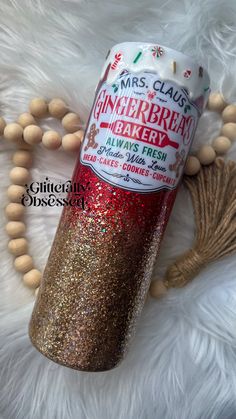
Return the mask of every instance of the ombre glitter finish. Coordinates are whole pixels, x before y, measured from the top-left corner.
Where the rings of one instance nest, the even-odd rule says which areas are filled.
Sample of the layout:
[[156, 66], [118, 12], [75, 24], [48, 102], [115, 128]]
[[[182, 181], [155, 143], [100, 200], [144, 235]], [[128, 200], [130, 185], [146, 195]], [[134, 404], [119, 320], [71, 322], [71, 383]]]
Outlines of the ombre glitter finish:
[[64, 208], [45, 271], [30, 324], [30, 338], [37, 349], [50, 359], [68, 367], [86, 371], [103, 371], [115, 367], [123, 358], [140, 312], [143, 306], [149, 286], [152, 269], [163, 233], [176, 195], [176, 191], [144, 195], [123, 190], [101, 181], [91, 170], [78, 162], [73, 181], [83, 179], [83, 183], [90, 182], [90, 189], [84, 194], [89, 209], [85, 210], [73, 207]]
[[[98, 85], [83, 144], [74, 172], [72, 181], [87, 186], [84, 193], [85, 207], [65, 207], [63, 211], [46, 267], [30, 323], [29, 334], [32, 342], [41, 353], [57, 363], [83, 371], [104, 371], [115, 367], [124, 357], [148, 291], [153, 267], [159, 248], [175, 199], [179, 182], [201, 111], [206, 103], [209, 79], [206, 72], [186, 56], [175, 51], [151, 44], [133, 43], [123, 43], [112, 48], [106, 60], [101, 79]], [[179, 70], [171, 73], [173, 59]]]

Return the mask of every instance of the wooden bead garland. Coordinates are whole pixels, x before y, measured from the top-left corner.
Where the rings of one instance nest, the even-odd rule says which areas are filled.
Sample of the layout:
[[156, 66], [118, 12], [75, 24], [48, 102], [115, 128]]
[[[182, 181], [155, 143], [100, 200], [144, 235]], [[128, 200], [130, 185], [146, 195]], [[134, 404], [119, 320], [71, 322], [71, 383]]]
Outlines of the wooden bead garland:
[[203, 145], [199, 150], [197, 153], [197, 157], [202, 165], [208, 165], [215, 161], [216, 155], [216, 154], [212, 146], [208, 145]]
[[[10, 253], [16, 257], [14, 264], [16, 271], [23, 273], [23, 283], [30, 288], [35, 289], [35, 294], [37, 294], [42, 274], [39, 270], [35, 269], [32, 257], [28, 253], [28, 242], [24, 237], [26, 230], [26, 226], [22, 220], [26, 208], [21, 203], [21, 198], [25, 190], [24, 186], [29, 178], [29, 169], [32, 165], [33, 160], [32, 155], [32, 146], [41, 143], [47, 149], [55, 150], [61, 147], [66, 151], [71, 152], [78, 151], [85, 135], [81, 127], [81, 121], [77, 114], [70, 112], [67, 106], [63, 100], [59, 98], [52, 99], [48, 104], [43, 98], [35, 98], [30, 102], [29, 111], [20, 115], [16, 123], [6, 124], [5, 120], [0, 116], [0, 135], [3, 134], [6, 140], [17, 144], [19, 149], [13, 154], [13, 163], [15, 166], [10, 173], [10, 178], [13, 183], [7, 190], [7, 195], [10, 201], [6, 208], [6, 215], [9, 220], [6, 226], [6, 231], [11, 240], [8, 242], [8, 249]], [[188, 176], [194, 175], [198, 173], [202, 165], [209, 165], [215, 160], [217, 155], [225, 154], [231, 146], [231, 142], [236, 138], [236, 105], [227, 105], [220, 93], [214, 93], [210, 95], [208, 103], [208, 109], [217, 112], [222, 113], [223, 124], [220, 136], [214, 139], [211, 146], [207, 145], [202, 146], [195, 156], [189, 156], [186, 163], [185, 172]], [[67, 132], [62, 138], [58, 132], [50, 130], [43, 133], [42, 129], [37, 125], [37, 119], [48, 116], [62, 120], [62, 125]], [[166, 294], [166, 290], [163, 286], [162, 281], [153, 281], [150, 288], [150, 294], [154, 297]]]
[[81, 126], [81, 122], [79, 117], [74, 113], [70, 112], [64, 116], [62, 120], [62, 124], [66, 131], [70, 132], [68, 133], [73, 133], [78, 130]]
[[19, 124], [15, 123], [11, 123], [7, 125], [6, 124], [4, 131], [4, 138], [11, 142], [18, 142], [22, 137], [23, 132], [23, 128]]
[[152, 281], [149, 290], [149, 294], [154, 298], [158, 298], [158, 299], [162, 297], [167, 293], [167, 289], [164, 284], [163, 281], [159, 280], [154, 280], [156, 281]]
[[220, 93], [216, 92], [212, 93], [211, 93], [208, 100], [208, 109], [217, 112], [222, 112], [227, 105], [223, 97]]
[[25, 211], [25, 207], [20, 203], [10, 203], [6, 206], [5, 211], [6, 215], [9, 220], [12, 221], [17, 221], [21, 220], [23, 216]]
[[35, 98], [33, 99], [32, 99], [29, 105], [29, 109], [31, 114], [35, 117], [37, 118], [41, 118], [45, 117], [48, 111], [48, 106], [46, 102], [43, 98]]
[[229, 105], [225, 107], [222, 113], [222, 118], [224, 123], [231, 122], [236, 122], [236, 105]]
[[42, 141], [43, 133], [42, 129], [39, 126], [35, 125], [29, 125], [24, 129], [23, 133], [23, 137], [25, 142], [31, 145], [38, 144]]
[[25, 190], [25, 189], [23, 186], [15, 184], [13, 184], [8, 187], [7, 192], [8, 199], [12, 202], [20, 203], [21, 201], [22, 195], [24, 194]]
[[28, 170], [26, 168], [22, 167], [14, 167], [10, 172], [9, 176], [11, 181], [14, 183], [12, 184], [20, 185], [24, 185], [28, 181], [30, 174]]
[[195, 156], [191, 155], [188, 158], [185, 166], [184, 173], [189, 176], [194, 176], [200, 171], [201, 165], [205, 166], [210, 164], [214, 162], [217, 156], [226, 154], [232, 145], [232, 141], [236, 140], [236, 105], [232, 104], [228, 105], [220, 93], [211, 93], [208, 102], [207, 106], [210, 111], [214, 111], [222, 114], [222, 118], [223, 124], [221, 129], [220, 136], [219, 136], [213, 140], [212, 145], [205, 145], [201, 146]]
[[[66, 133], [62, 139], [58, 132], [50, 130], [43, 133], [42, 129], [37, 125], [36, 120], [33, 115], [28, 112], [26, 112], [20, 115], [17, 123], [6, 124], [3, 118], [0, 118], [0, 135], [3, 134], [6, 140], [17, 144], [20, 150], [15, 153], [13, 157], [13, 163], [17, 166], [29, 168], [32, 163], [32, 157], [30, 152], [35, 144], [42, 143], [45, 148], [54, 150], [62, 147], [65, 151], [72, 152], [79, 150], [83, 138], [84, 132], [81, 128], [81, 121], [77, 114], [70, 112], [66, 114], [64, 113], [68, 111], [68, 108], [63, 100], [57, 98], [52, 100], [49, 104], [47, 110], [50, 116], [58, 118], [63, 114], [62, 124], [66, 131], [74, 136], [69, 137]], [[35, 117], [39, 118], [39, 115], [45, 115], [45, 107], [43, 104], [42, 99], [37, 98], [32, 100], [30, 104], [30, 109], [33, 109]], [[42, 110], [44, 107], [44, 114]]]
[[228, 137], [220, 136], [213, 140], [212, 146], [216, 153], [216, 154], [221, 155], [227, 153], [231, 146], [231, 142], [229, 138]]
[[18, 166], [26, 168], [30, 168], [32, 164], [33, 160], [32, 155], [29, 151], [25, 150], [17, 150], [13, 155], [13, 159], [12, 159], [15, 166]]
[[72, 134], [66, 134], [62, 139], [62, 143], [64, 150], [71, 152], [76, 151], [78, 142], [78, 136], [74, 133], [70, 133]]
[[[7, 195], [10, 202], [5, 209], [6, 216], [8, 220], [6, 227], [6, 231], [10, 239], [8, 246], [8, 250], [15, 258], [14, 265], [16, 270], [23, 274], [23, 283], [28, 287], [35, 290], [35, 294], [37, 294], [42, 275], [40, 271], [34, 267], [33, 259], [28, 253], [28, 242], [24, 236], [26, 231], [26, 225], [22, 220], [25, 213], [25, 206], [22, 205], [21, 200], [25, 190], [25, 185], [29, 179], [30, 175], [29, 169], [31, 168], [33, 161], [33, 157], [32, 152], [35, 145], [41, 143], [45, 148], [53, 150], [59, 149], [62, 145], [65, 151], [72, 152], [78, 151], [84, 136], [84, 132], [81, 128], [81, 121], [77, 114], [70, 112], [68, 107], [62, 99], [58, 98], [53, 99], [48, 103], [42, 98], [34, 98], [29, 105], [29, 112], [24, 112], [18, 117], [17, 122], [6, 124], [4, 118], [0, 117], [0, 135], [4, 136], [6, 140], [17, 145], [18, 150], [14, 152], [12, 161], [14, 165], [10, 172], [9, 176], [12, 183], [7, 190]], [[67, 133], [62, 137], [57, 131], [49, 130], [45, 132], [37, 125], [37, 120], [46, 116], [62, 119], [62, 124]]]
[[221, 134], [224, 136], [230, 138], [228, 139], [232, 141], [236, 140], [236, 123], [230, 122], [226, 122], [228, 123], [224, 124], [221, 130]]
[[29, 270], [28, 272], [24, 274], [23, 279], [23, 283], [27, 286], [34, 289], [39, 287], [42, 275], [40, 271], [36, 269], [32, 268], [34, 269]]
[[59, 98], [55, 98], [51, 100], [48, 105], [48, 109], [51, 116], [55, 118], [60, 119], [64, 117], [68, 110], [68, 107], [64, 101]]
[[17, 221], [11, 221], [6, 224], [6, 231], [9, 237], [12, 238], [20, 238], [25, 234], [26, 228], [25, 224], [23, 222]]
[[201, 167], [201, 164], [198, 158], [194, 156], [189, 156], [189, 158], [187, 160], [185, 168], [185, 174], [188, 175], [192, 175], [198, 173]]
[[25, 128], [30, 125], [35, 125], [36, 123], [36, 121], [32, 114], [26, 112], [22, 114], [18, 117], [17, 123], [23, 127], [21, 128]]
[[42, 138], [42, 142], [45, 147], [45, 148], [55, 150], [53, 149], [58, 149], [61, 145], [62, 144], [62, 140], [60, 134], [55, 131], [51, 130], [46, 132], [45, 132]]
[[195, 176], [185, 176], [184, 183], [191, 197], [195, 222], [194, 240], [190, 248], [176, 258], [174, 262], [167, 268], [162, 282], [159, 278], [151, 283], [150, 294], [156, 298], [163, 297], [169, 288], [179, 288], [183, 287], [189, 283], [210, 263], [232, 254], [236, 252], [236, 232], [235, 228], [236, 206], [236, 162], [232, 161], [225, 162], [223, 159], [218, 157], [213, 164], [203, 167], [199, 173]]
[[26, 254], [16, 257], [15, 261], [14, 262], [15, 269], [19, 272], [24, 273], [24, 274], [28, 272], [32, 269], [33, 269], [33, 260], [31, 256]]
[[26, 239], [24, 238], [16, 238], [18, 239], [13, 239], [9, 241], [8, 245], [8, 249], [10, 253], [16, 256], [19, 256], [27, 253], [28, 249], [28, 243]]

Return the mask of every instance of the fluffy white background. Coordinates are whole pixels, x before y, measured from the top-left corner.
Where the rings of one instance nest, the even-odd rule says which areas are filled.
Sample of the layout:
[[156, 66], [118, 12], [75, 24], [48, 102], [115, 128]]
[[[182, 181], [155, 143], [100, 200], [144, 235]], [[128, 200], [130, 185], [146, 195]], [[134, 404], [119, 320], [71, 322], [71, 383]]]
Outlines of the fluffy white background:
[[[171, 291], [166, 299], [160, 302], [149, 299], [143, 312], [135, 340], [125, 361], [115, 370], [104, 373], [81, 373], [58, 366], [41, 356], [30, 344], [27, 334], [27, 327], [34, 298], [24, 286], [12, 267], [12, 257], [6, 252], [7, 238], [4, 231], [5, 219], [3, 209], [7, 202], [5, 191], [9, 183], [8, 174], [11, 167], [12, 148], [1, 140], [0, 147], [1, 238], [0, 249], [1, 264], [0, 275], [1, 314], [0, 325], [0, 410], [2, 419], [234, 419], [236, 415], [236, 291], [235, 256], [211, 265], [190, 285], [183, 290]], [[201, 59], [210, 72], [213, 90], [221, 89], [228, 100], [236, 101], [236, 0], [224, 2], [220, 0], [168, 0], [110, 0], [69, 1], [57, 0], [0, 0], [0, 111], [9, 121], [13, 121], [19, 113], [26, 110], [29, 99], [38, 95], [47, 97], [60, 96], [86, 120], [106, 51], [115, 43], [128, 40], [141, 40], [158, 42], [180, 50]], [[155, 272], [161, 275], [169, 262], [191, 243], [193, 235], [193, 217], [190, 199], [183, 189], [179, 194], [163, 245]], [[28, 237], [37, 266], [43, 269], [47, 258], [60, 211], [55, 209], [29, 208], [28, 213]], [[52, 181], [69, 178], [75, 159], [62, 152], [49, 152], [37, 147], [32, 178], [41, 181], [48, 175]], [[209, 141], [217, 132], [220, 119], [206, 113], [203, 117], [197, 133], [196, 144]], [[236, 157], [233, 149], [231, 158]]]

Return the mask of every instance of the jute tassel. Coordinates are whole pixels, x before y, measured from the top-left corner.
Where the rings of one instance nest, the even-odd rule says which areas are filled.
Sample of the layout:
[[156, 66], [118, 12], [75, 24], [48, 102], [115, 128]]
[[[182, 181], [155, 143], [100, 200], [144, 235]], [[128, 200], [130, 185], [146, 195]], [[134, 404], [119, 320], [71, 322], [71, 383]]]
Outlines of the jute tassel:
[[217, 158], [215, 162], [209, 166], [204, 166], [196, 176], [184, 176], [184, 182], [190, 193], [192, 200], [194, 210], [196, 226], [195, 238], [193, 247], [176, 260], [168, 269], [163, 282], [156, 285], [156, 295], [160, 289], [160, 295], [164, 295], [164, 290], [173, 287], [182, 287], [192, 280], [206, 264], [220, 258], [232, 254], [236, 249], [236, 164], [232, 161], [225, 163], [223, 159]]

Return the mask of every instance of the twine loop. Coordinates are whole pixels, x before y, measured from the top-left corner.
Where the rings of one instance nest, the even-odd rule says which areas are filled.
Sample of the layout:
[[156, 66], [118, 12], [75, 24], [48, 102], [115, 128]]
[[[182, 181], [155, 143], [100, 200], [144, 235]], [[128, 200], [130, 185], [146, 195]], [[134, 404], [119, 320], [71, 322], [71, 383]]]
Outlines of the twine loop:
[[203, 255], [199, 253], [196, 249], [192, 248], [184, 254], [173, 263], [167, 271], [164, 283], [167, 288], [174, 287], [181, 287], [185, 285], [189, 280], [196, 276], [205, 264], [205, 259]]
[[236, 163], [231, 161], [225, 162], [218, 157], [213, 164], [203, 167], [197, 175], [191, 177], [186, 176], [184, 182], [190, 193], [192, 200], [194, 210], [196, 225], [194, 246], [177, 259], [168, 269], [165, 276], [164, 282], [165, 288], [176, 287], [182, 287], [192, 280], [207, 263], [215, 261], [236, 251]]

